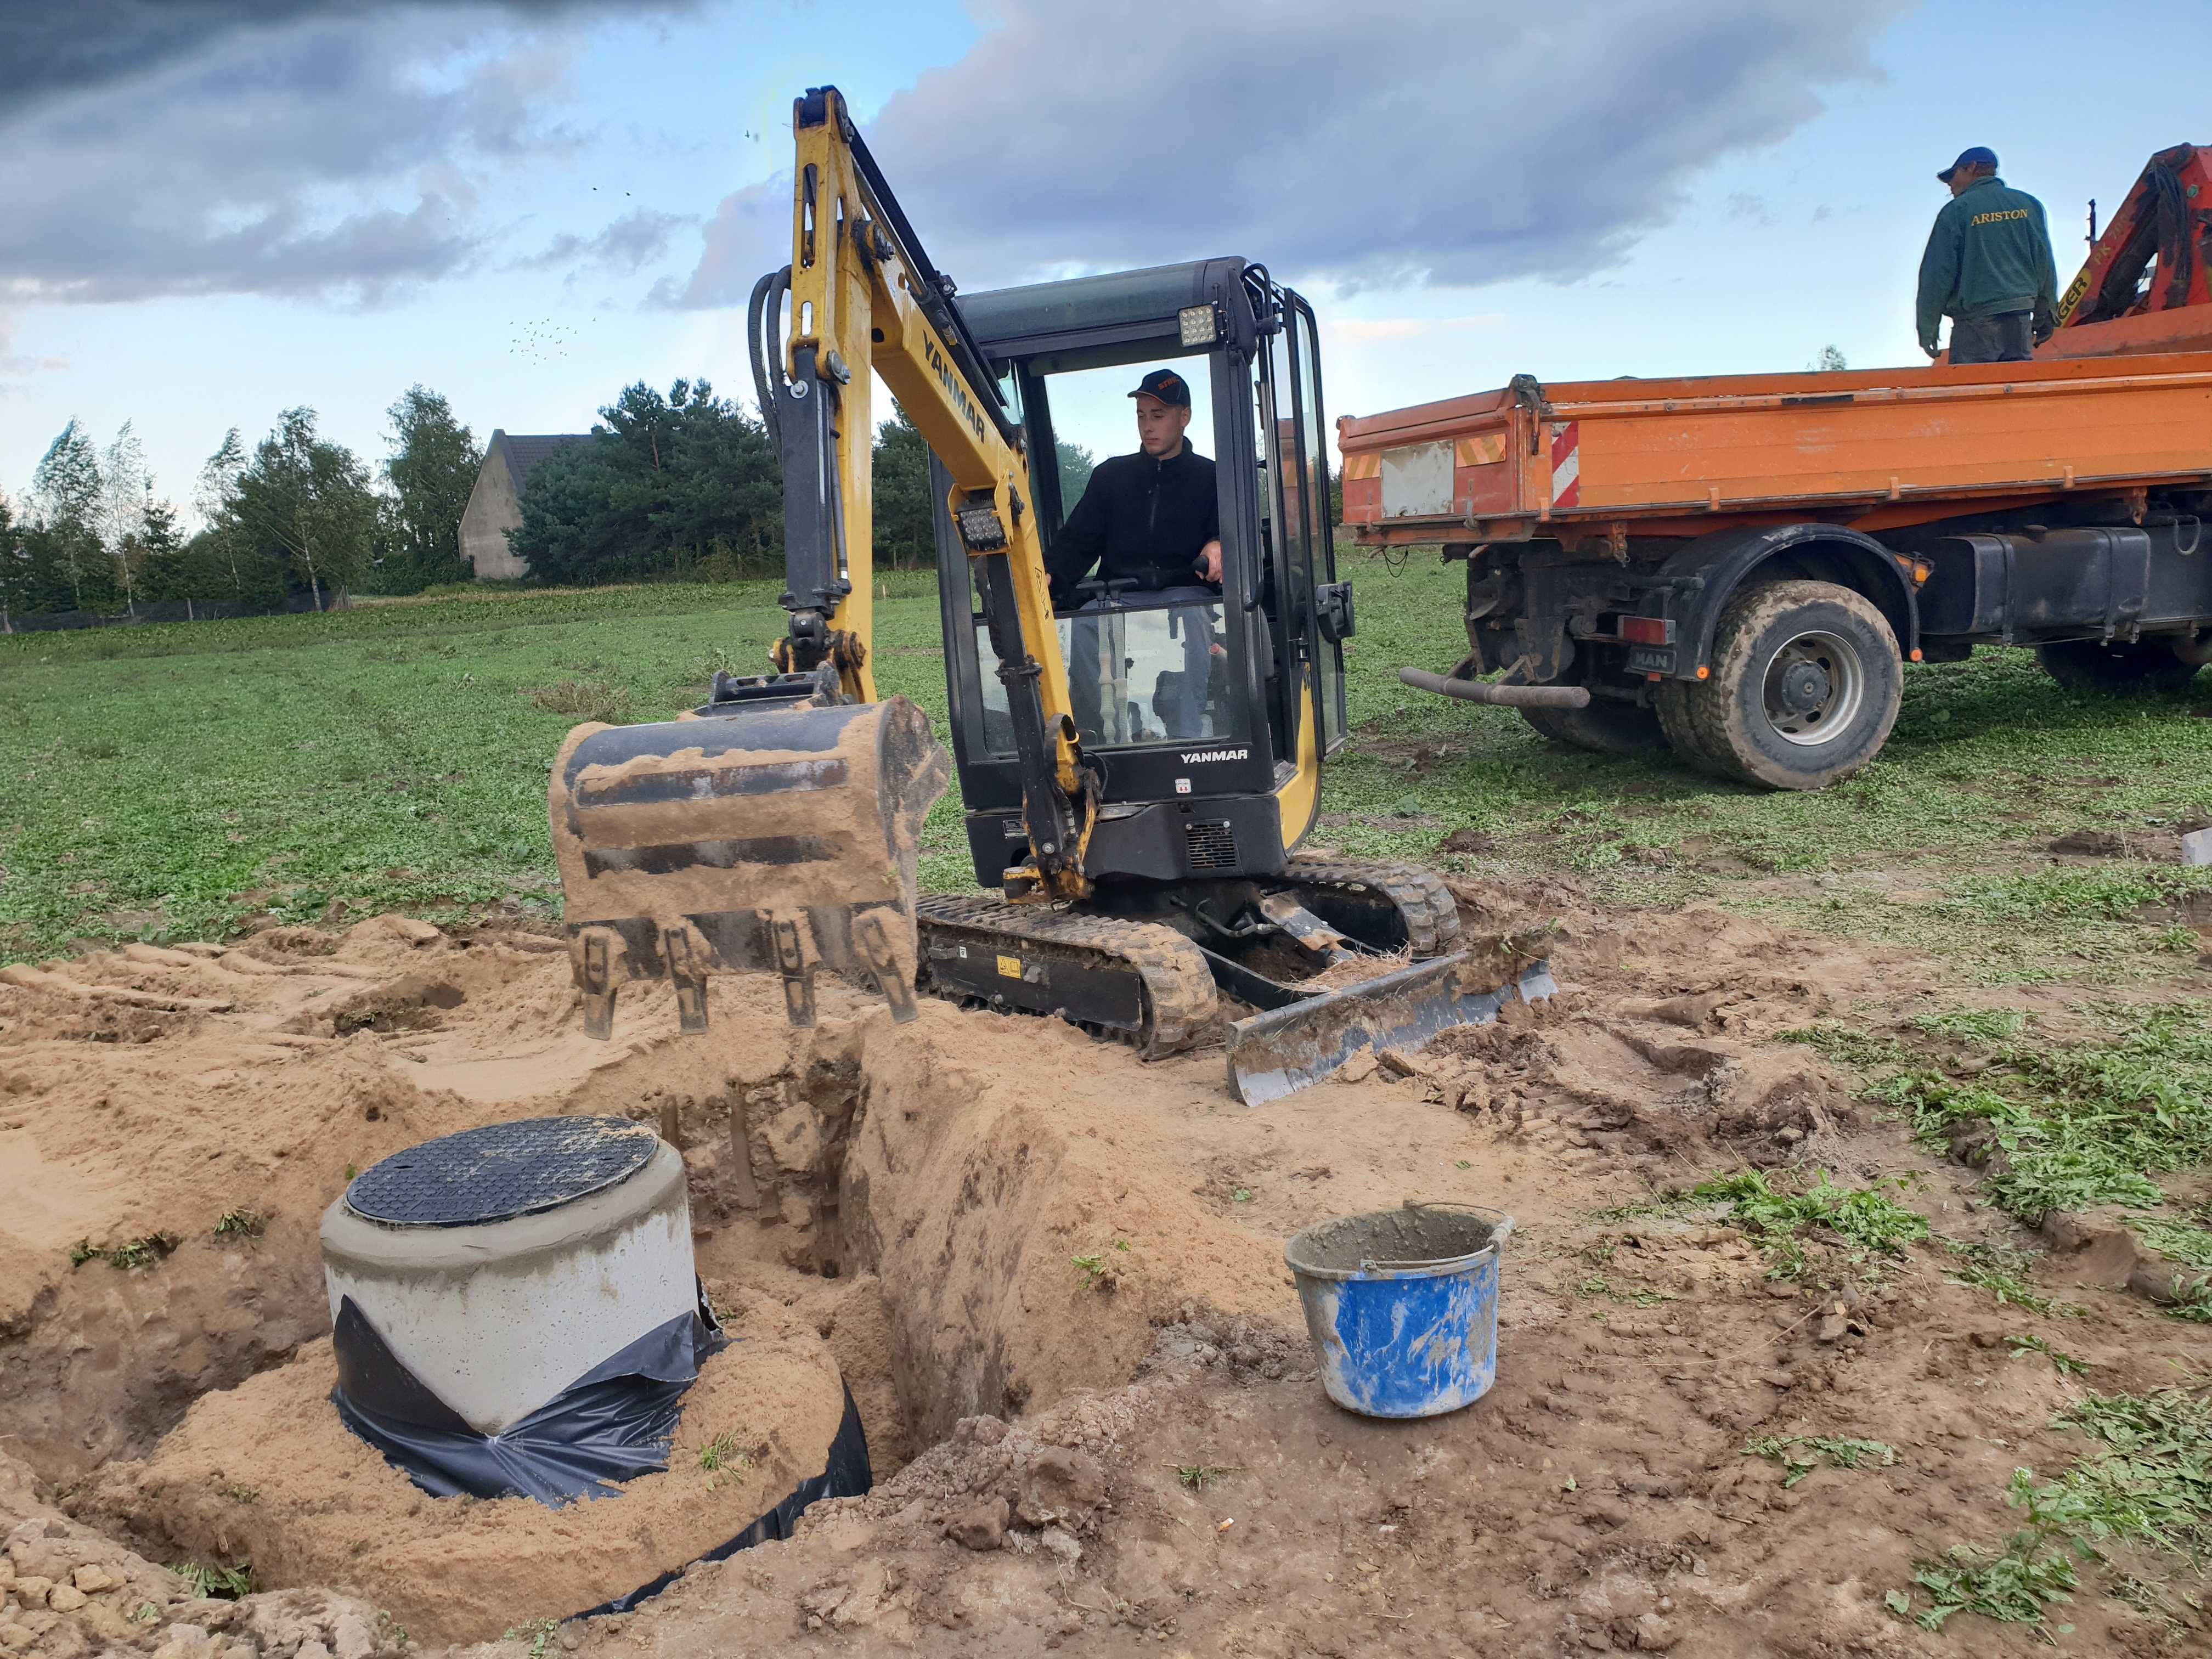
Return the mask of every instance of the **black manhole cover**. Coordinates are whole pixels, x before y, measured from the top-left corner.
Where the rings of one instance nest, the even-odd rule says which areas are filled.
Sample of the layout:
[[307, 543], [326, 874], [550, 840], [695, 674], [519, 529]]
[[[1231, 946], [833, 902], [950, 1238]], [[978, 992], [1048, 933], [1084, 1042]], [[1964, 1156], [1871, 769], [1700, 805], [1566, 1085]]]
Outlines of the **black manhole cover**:
[[344, 1197], [349, 1207], [368, 1220], [392, 1225], [439, 1227], [488, 1224], [550, 1210], [616, 1185], [642, 1169], [657, 1150], [659, 1139], [650, 1127], [623, 1118], [607, 1116], [556, 1116], [495, 1124], [428, 1141], [386, 1158], [350, 1182]]

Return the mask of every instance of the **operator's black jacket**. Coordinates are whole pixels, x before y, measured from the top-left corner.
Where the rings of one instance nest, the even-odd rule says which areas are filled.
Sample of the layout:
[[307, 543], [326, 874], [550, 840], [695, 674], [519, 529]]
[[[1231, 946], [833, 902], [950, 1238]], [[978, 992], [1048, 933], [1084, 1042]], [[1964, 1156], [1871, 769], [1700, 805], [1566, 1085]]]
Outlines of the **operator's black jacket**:
[[1175, 457], [1158, 462], [1142, 452], [1109, 458], [1095, 467], [1081, 500], [1066, 519], [1046, 556], [1054, 605], [1065, 605], [1075, 585], [1086, 578], [1096, 563], [1100, 580], [1133, 580], [1144, 592], [1204, 584], [1194, 568], [1201, 548], [1220, 536], [1214, 462], [1194, 452], [1187, 442]]

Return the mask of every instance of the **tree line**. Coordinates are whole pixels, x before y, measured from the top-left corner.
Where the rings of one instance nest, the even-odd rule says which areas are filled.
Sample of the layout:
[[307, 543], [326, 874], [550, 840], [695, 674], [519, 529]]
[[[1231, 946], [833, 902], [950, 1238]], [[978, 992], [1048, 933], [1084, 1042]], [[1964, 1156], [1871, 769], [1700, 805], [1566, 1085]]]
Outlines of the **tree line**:
[[[559, 450], [533, 467], [520, 496], [520, 521], [508, 542], [538, 581], [577, 584], [666, 576], [713, 580], [781, 574], [783, 568], [781, 465], [763, 422], [744, 405], [716, 396], [707, 380], [678, 380], [665, 395], [640, 382], [605, 407], [587, 441]], [[933, 566], [935, 494], [929, 481], [929, 452], [919, 431], [895, 402], [872, 441], [872, 556], [882, 568], [912, 569]], [[1088, 478], [1090, 452], [1063, 442], [1058, 459], [1063, 477]]]
[[73, 417], [42, 456], [21, 510], [0, 495], [0, 625], [70, 612], [97, 616], [246, 614], [292, 608], [324, 609], [350, 591], [407, 592], [472, 574], [459, 551], [458, 525], [481, 460], [481, 449], [441, 396], [417, 384], [390, 405], [389, 453], [375, 473], [348, 447], [321, 436], [312, 408], [283, 410], [272, 430], [250, 451], [233, 428], [200, 469], [191, 501], [201, 526], [187, 536], [177, 502], [157, 495], [140, 442], [128, 421], [105, 448]]
[[[234, 428], [200, 469], [190, 501], [200, 527], [186, 534], [182, 508], [158, 494], [130, 422], [104, 448], [73, 418], [44, 453], [20, 510], [0, 494], [0, 627], [65, 613], [140, 617], [325, 608], [346, 592], [406, 593], [473, 576], [459, 544], [459, 524], [483, 458], [483, 447], [441, 395], [416, 384], [390, 405], [386, 457], [374, 469], [345, 446], [322, 436], [313, 408], [289, 409], [250, 451]], [[583, 584], [654, 579], [731, 580], [782, 572], [781, 479], [775, 449], [758, 416], [698, 380], [678, 380], [665, 395], [640, 381], [622, 390], [585, 441], [562, 447], [532, 468], [520, 497], [520, 523], [508, 537], [536, 583]], [[923, 438], [896, 405], [872, 440], [875, 561], [884, 568], [913, 569], [933, 564], [935, 497]], [[1089, 452], [1063, 442], [1057, 461], [1071, 505], [1092, 465]]]

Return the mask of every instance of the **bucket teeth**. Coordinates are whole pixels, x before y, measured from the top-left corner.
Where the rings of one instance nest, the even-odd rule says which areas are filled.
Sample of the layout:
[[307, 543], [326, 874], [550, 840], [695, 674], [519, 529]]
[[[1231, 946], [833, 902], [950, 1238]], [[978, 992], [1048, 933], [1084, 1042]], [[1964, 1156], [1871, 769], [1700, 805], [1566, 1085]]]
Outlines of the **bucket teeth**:
[[894, 1023], [910, 1023], [917, 1018], [919, 1012], [910, 970], [899, 962], [894, 943], [880, 912], [867, 912], [857, 917], [853, 928], [854, 940], [890, 1009]]
[[817, 1023], [812, 963], [800, 921], [791, 918], [775, 918], [771, 925], [777, 969], [783, 980], [788, 1023], [795, 1028], [811, 1029]]
[[614, 1007], [618, 988], [626, 973], [626, 948], [620, 934], [610, 927], [584, 927], [571, 939], [570, 950], [573, 976], [582, 997], [586, 1035], [604, 1041], [611, 1036]]
[[898, 1020], [915, 1019], [916, 860], [921, 824], [949, 780], [949, 762], [920, 708], [902, 696], [868, 705], [825, 701], [819, 686], [744, 684], [690, 715], [662, 723], [575, 727], [556, 757], [548, 788], [548, 812], [588, 1035], [611, 1035], [615, 994], [625, 980], [669, 980], [686, 1034], [708, 1030], [708, 978], [718, 973], [778, 975], [793, 1025], [815, 1024], [817, 970], [878, 987]]
[[677, 995], [681, 1030], [687, 1034], [704, 1033], [709, 1027], [706, 986], [711, 957], [705, 941], [690, 922], [681, 921], [660, 925], [660, 943], [666, 966]]

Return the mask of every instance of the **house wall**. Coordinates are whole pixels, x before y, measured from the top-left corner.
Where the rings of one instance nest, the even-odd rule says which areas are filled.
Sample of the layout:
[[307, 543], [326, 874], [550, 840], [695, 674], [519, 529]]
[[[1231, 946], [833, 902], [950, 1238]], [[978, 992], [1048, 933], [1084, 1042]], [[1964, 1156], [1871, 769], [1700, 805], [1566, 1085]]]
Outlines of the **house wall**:
[[527, 562], [510, 551], [505, 532], [520, 523], [518, 497], [513, 474], [501, 446], [489, 446], [461, 520], [459, 533], [461, 551], [471, 562], [477, 580], [511, 580], [528, 574]]

